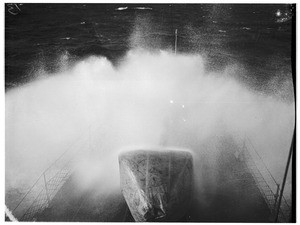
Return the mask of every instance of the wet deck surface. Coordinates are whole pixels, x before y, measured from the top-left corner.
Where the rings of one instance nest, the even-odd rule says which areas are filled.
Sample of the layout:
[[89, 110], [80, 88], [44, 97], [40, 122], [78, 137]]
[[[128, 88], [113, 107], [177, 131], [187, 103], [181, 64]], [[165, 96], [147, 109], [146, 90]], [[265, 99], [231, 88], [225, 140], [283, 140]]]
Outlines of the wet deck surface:
[[[220, 153], [217, 160], [217, 171], [214, 182], [210, 182], [211, 176], [209, 167], [205, 166], [201, 169], [203, 185], [199, 188], [195, 188], [190, 209], [187, 215], [180, 221], [199, 222], [271, 222], [270, 212], [252, 176], [246, 166], [244, 162], [233, 154], [235, 150], [232, 148], [232, 154], [224, 154]], [[37, 216], [37, 221], [63, 221], [84, 222], [93, 221], [106, 222], [111, 221], [111, 222], [134, 221], [129, 211], [125, 201], [120, 191], [113, 191], [108, 190], [104, 193], [96, 195], [97, 190], [88, 190], [81, 193], [77, 188], [71, 176], [54, 198], [50, 207], [44, 210], [41, 214]], [[199, 172], [195, 170], [195, 175]], [[203, 162], [206, 162], [204, 157]]]
[[260, 192], [252, 176], [249, 172], [244, 163], [235, 158], [234, 155], [221, 156], [226, 158], [225, 163], [221, 164], [217, 178], [218, 184], [215, 189], [208, 186], [206, 188], [203, 192], [204, 197], [194, 201], [191, 210], [191, 221], [196, 222], [270, 222], [270, 212], [267, 205]]

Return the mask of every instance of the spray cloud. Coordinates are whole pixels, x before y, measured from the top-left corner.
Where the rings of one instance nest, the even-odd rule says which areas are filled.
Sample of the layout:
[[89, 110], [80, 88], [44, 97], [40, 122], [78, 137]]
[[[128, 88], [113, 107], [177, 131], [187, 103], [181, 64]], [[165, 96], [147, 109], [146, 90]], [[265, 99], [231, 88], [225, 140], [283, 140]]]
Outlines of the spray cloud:
[[[76, 175], [79, 187], [84, 191], [99, 184], [99, 193], [108, 190], [118, 190], [119, 180], [117, 155], [122, 149], [131, 146], [159, 146], [163, 136], [167, 141], [167, 145], [191, 149], [198, 159], [205, 151], [211, 163], [216, 163], [212, 153], [216, 150], [215, 144], [211, 143], [212, 138], [220, 135], [229, 134], [237, 141], [246, 136], [253, 141], [266, 163], [277, 179], [281, 180], [284, 166], [292, 135], [294, 123], [294, 104], [283, 100], [275, 96], [255, 92], [237, 80], [235, 66], [229, 66], [222, 71], [216, 72], [206, 70], [206, 61], [201, 55], [175, 54], [167, 51], [161, 51], [153, 53], [143, 50], [130, 50], [118, 67], [114, 67], [106, 58], [93, 56], [77, 62], [69, 68], [50, 76], [43, 74], [43, 77], [25, 85], [6, 92], [6, 190], [14, 188], [29, 187], [40, 174], [74, 141], [80, 142], [83, 154]], [[283, 91], [279, 86], [278, 91]]]

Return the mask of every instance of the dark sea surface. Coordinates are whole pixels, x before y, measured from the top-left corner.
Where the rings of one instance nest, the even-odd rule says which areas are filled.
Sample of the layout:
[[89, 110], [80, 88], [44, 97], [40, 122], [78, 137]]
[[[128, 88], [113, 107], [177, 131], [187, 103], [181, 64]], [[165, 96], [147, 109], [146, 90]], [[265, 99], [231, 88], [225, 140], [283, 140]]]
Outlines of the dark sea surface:
[[[123, 57], [129, 49], [137, 47], [145, 47], [154, 51], [160, 49], [174, 49], [174, 31], [178, 28], [178, 52], [185, 53], [203, 53], [209, 58], [209, 66], [220, 69], [225, 65], [232, 63], [239, 63], [245, 70], [241, 79], [256, 89], [261, 89], [275, 75], [279, 81], [291, 80], [291, 59], [293, 6], [282, 4], [278, 5], [250, 4], [153, 4], [149, 5], [139, 4], [17, 4], [18, 8], [12, 4], [6, 4], [5, 23], [5, 84], [6, 90], [31, 80], [36, 69], [42, 65], [46, 71], [52, 72], [58, 69], [60, 56], [67, 55], [69, 60], [77, 60], [83, 57], [94, 55], [105, 56], [117, 65], [119, 59]], [[271, 92], [275, 90], [266, 90]]]
[[[294, 101], [294, 95], [292, 73], [292, 51], [293, 26], [295, 6], [283, 4], [151, 4], [6, 4], [5, 9], [5, 90], [9, 91], [34, 80], [38, 71], [42, 69], [50, 74], [59, 71], [65, 60], [69, 65], [89, 56], [105, 56], [117, 67], [129, 50], [137, 48], [143, 48], [153, 52], [161, 50], [174, 51], [175, 31], [178, 30], [177, 52], [187, 54], [201, 54], [207, 58], [207, 66], [209, 70], [222, 71], [228, 65], [236, 65], [241, 72], [236, 78], [253, 90], [278, 97], [290, 103]], [[16, 189], [6, 193], [7, 205], [14, 207], [19, 201], [24, 193]]]

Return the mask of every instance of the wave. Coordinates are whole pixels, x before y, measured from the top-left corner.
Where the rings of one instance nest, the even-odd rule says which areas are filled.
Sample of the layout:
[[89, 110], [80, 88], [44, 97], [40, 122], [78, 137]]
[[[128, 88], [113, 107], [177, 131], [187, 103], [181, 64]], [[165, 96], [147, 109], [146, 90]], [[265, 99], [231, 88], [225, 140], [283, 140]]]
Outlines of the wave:
[[136, 7], [133, 9], [144, 10], [152, 10], [152, 8], [150, 7]]
[[120, 11], [128, 9], [128, 7], [119, 7], [114, 10], [116, 10]]

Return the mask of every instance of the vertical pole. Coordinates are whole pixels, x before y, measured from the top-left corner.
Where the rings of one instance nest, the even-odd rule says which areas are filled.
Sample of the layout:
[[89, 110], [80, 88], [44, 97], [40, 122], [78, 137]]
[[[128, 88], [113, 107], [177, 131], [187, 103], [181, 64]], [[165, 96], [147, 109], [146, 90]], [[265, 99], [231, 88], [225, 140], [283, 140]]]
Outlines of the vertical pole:
[[175, 46], [174, 51], [176, 55], [177, 52], [177, 29], [175, 29]]
[[171, 193], [171, 180], [172, 176], [171, 176], [172, 160], [172, 154], [171, 151], [169, 155], [168, 170], [168, 185], [167, 189], [168, 188], [167, 190], [168, 196], [167, 195], [168, 201], [169, 201]]
[[276, 222], [278, 221], [278, 217], [280, 209], [281, 202], [282, 198], [285, 185], [288, 171], [290, 162], [292, 156], [293, 150], [293, 145], [295, 136], [295, 132], [294, 132], [292, 141], [289, 153], [287, 162], [286, 166], [283, 180], [282, 185], [280, 192], [280, 194], [277, 208], [276, 212], [276, 216], [275, 221]]
[[146, 155], [146, 171], [145, 175], [146, 173], [146, 177], [145, 186], [146, 186], [145, 190], [146, 198], [149, 198], [149, 175], [150, 177], [149, 172], [149, 153], [147, 150]]
[[45, 187], [46, 193], [48, 204], [50, 204], [50, 198], [48, 189], [47, 184], [45, 173], [45, 171], [43, 174]]
[[280, 185], [276, 183], [277, 187], [276, 193], [275, 196], [274, 209], [274, 213], [276, 210], [277, 202], [279, 195]]

